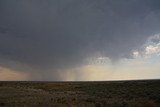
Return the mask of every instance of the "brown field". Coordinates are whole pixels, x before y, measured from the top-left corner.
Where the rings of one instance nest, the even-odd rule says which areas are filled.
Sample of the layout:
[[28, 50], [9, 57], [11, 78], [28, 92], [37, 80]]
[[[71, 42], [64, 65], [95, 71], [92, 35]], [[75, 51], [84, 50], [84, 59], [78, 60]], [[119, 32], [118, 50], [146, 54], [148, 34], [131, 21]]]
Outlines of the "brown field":
[[160, 107], [160, 80], [145, 80], [141, 81], [120, 81], [92, 82], [33, 82], [0, 82], [0, 107]]

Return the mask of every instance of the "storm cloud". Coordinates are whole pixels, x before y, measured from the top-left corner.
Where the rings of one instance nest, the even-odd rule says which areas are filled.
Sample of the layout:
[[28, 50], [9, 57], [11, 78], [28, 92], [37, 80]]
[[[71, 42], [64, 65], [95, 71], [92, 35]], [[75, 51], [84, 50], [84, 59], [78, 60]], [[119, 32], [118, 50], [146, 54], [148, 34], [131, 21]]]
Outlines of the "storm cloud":
[[[99, 0], [29, 0], [1, 0], [0, 3], [0, 62], [1, 66], [7, 67], [21, 71], [29, 72], [37, 72], [48, 75], [47, 73], [52, 72], [56, 72], [58, 68], [59, 69], [65, 69], [72, 68], [84, 65], [87, 58], [94, 57], [108, 57], [111, 61], [116, 61], [122, 58], [132, 58], [131, 53], [133, 50], [144, 44], [148, 37], [154, 34], [160, 33], [160, 10], [159, 6], [160, 4], [159, 0]], [[56, 74], [54, 75], [55, 80], [59, 78]]]

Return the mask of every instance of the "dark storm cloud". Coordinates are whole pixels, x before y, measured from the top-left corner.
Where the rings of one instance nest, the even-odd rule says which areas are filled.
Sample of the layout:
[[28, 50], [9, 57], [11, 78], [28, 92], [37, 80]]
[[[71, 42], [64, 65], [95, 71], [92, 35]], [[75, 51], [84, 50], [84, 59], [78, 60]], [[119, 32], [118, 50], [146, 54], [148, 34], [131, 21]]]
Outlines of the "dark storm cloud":
[[52, 68], [73, 67], [81, 64], [85, 58], [94, 56], [96, 53], [100, 53], [103, 56], [109, 57], [113, 60], [116, 60], [122, 57], [128, 57], [131, 50], [132, 50], [143, 44], [147, 37], [153, 34], [159, 33], [160, 29], [160, 10], [159, 6], [160, 4], [159, 0], [91, 0], [25, 0], [1, 0], [0, 3], [0, 58], [4, 60], [0, 62], [4, 66], [4, 62], [9, 60], [24, 64], [29, 66], [36, 70], [37, 68], [42, 70]]

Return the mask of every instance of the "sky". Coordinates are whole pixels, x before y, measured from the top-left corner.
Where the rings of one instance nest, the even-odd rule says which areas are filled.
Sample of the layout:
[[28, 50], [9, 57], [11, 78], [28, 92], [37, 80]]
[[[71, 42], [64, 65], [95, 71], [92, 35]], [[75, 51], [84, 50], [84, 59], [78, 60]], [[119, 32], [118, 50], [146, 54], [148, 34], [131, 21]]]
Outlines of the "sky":
[[160, 0], [0, 0], [0, 80], [5, 81], [48, 81], [94, 81], [117, 80], [153, 79], [160, 79]]

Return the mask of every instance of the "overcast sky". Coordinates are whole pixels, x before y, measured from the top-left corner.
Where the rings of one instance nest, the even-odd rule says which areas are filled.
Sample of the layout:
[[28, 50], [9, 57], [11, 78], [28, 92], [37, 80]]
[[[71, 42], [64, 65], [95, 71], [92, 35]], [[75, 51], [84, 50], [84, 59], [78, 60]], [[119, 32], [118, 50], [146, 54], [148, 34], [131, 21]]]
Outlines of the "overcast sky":
[[160, 0], [0, 0], [0, 80], [68, 80], [74, 80], [72, 81], [81, 80], [113, 80], [136, 79], [147, 79], [160, 78]]

